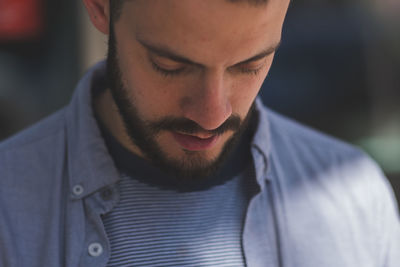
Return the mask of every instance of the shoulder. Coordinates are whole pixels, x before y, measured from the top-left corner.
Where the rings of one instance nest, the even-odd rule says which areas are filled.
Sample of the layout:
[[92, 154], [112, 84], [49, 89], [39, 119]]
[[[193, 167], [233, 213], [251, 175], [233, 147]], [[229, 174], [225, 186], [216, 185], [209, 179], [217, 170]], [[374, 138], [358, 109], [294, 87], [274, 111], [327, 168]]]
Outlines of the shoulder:
[[292, 119], [269, 109], [266, 109], [268, 119], [270, 126], [271, 136], [274, 142], [278, 142], [293, 146], [294, 149], [314, 149], [325, 154], [334, 153], [342, 154], [353, 153], [359, 153], [361, 150], [350, 144], [339, 139], [300, 123]]
[[264, 107], [264, 111], [268, 119], [272, 154], [283, 164], [294, 166], [293, 169], [297, 168], [301, 171], [309, 174], [334, 173], [351, 174], [351, 176], [367, 176], [382, 177], [383, 174], [380, 168], [373, 159], [361, 149], [353, 145], [329, 135], [297, 122], [269, 109]]
[[300, 192], [317, 203], [327, 198], [335, 199], [336, 203], [340, 203], [347, 207], [351, 206], [359, 211], [360, 217], [370, 222], [375, 220], [376, 216], [372, 211], [390, 210], [393, 219], [397, 211], [397, 206], [393, 190], [391, 186], [380, 167], [372, 158], [361, 149], [355, 146], [301, 124], [275, 112], [265, 108], [270, 129], [271, 153], [273, 164], [279, 174], [281, 184], [285, 187]]
[[4, 154], [11, 150], [28, 148], [29, 147], [39, 143], [50, 139], [56, 135], [64, 129], [65, 121], [64, 114], [66, 110], [62, 109], [27, 128], [3, 141], [0, 142], [0, 155]]
[[271, 147], [272, 153], [281, 160], [288, 162], [294, 161], [298, 164], [300, 163], [311, 172], [313, 168], [318, 172], [323, 169], [327, 170], [339, 166], [343, 167], [347, 163], [359, 161], [364, 161], [363, 165], [376, 168], [375, 162], [363, 151], [359, 148], [353, 145], [339, 139], [300, 123], [267, 108], [263, 106], [264, 120], [268, 122]]
[[324, 197], [333, 195], [342, 201], [349, 201], [365, 209], [369, 209], [376, 205], [388, 205], [393, 207], [396, 203], [392, 189], [382, 170], [372, 158], [358, 147], [313, 129], [268, 109], [263, 107], [262, 111], [266, 117], [269, 125], [270, 143], [271, 148], [270, 155], [273, 165], [281, 183], [288, 188], [296, 187], [296, 190], [305, 190], [305, 192], [321, 193]]
[[58, 164], [55, 164], [64, 158], [63, 151], [65, 144], [65, 127], [64, 108], [50, 116], [0, 143], [0, 185], [3, 183], [9, 187], [16, 186], [19, 188], [25, 187], [36, 182], [35, 184], [40, 184], [40, 179], [45, 179], [57, 171]]

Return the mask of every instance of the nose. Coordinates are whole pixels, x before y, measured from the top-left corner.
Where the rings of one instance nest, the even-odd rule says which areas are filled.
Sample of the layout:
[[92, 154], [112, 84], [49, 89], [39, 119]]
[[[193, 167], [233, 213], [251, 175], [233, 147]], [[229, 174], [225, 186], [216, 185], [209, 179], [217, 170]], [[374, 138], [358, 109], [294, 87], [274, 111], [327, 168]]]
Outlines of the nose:
[[191, 90], [189, 95], [184, 98], [182, 102], [182, 106], [185, 117], [195, 122], [205, 130], [214, 130], [223, 124], [232, 114], [232, 107], [229, 98], [229, 87], [226, 81], [224, 81], [224, 74], [216, 71], [215, 72], [205, 73], [202, 77], [200, 82]]

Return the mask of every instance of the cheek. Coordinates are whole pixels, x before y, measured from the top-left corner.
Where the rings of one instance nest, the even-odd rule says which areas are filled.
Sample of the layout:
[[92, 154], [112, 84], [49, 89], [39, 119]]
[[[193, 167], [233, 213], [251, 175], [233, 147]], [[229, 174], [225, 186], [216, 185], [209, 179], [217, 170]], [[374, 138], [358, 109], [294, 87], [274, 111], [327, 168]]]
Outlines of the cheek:
[[246, 115], [250, 108], [253, 102], [258, 94], [263, 82], [266, 75], [261, 73], [257, 76], [251, 77], [242, 80], [236, 83], [232, 88], [231, 103], [233, 110], [233, 112], [239, 114], [242, 118]]
[[244, 118], [249, 110], [251, 105], [253, 102], [257, 94], [258, 90], [256, 90], [254, 86], [252, 88], [248, 85], [243, 85], [243, 87], [235, 89], [235, 93], [231, 99], [231, 101], [232, 109], [233, 113], [237, 114], [242, 118]]
[[160, 81], [159, 76], [151, 69], [147, 65], [146, 59], [142, 56], [131, 55], [130, 60], [126, 55], [126, 59], [120, 61], [122, 76], [122, 81], [126, 90], [127, 90], [131, 100], [141, 114], [149, 119], [164, 116], [172, 111], [176, 97], [174, 93], [175, 92], [173, 84]]
[[117, 48], [118, 58], [119, 66], [122, 76], [122, 83], [132, 104], [134, 104], [140, 114], [147, 119], [155, 119], [167, 115], [173, 114], [173, 107], [176, 106], [177, 98], [176, 93], [175, 84], [170, 83], [153, 70], [149, 61], [145, 50], [134, 40], [129, 38], [131, 34], [124, 32], [126, 29], [121, 27], [117, 32], [118, 36]]

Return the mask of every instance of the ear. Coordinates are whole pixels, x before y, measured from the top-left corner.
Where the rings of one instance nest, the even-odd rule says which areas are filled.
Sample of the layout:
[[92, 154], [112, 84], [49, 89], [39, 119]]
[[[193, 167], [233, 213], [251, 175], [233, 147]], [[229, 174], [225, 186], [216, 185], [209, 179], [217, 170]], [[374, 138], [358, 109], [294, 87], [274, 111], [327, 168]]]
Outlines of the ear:
[[108, 35], [109, 33], [110, 12], [109, 5], [109, 0], [82, 0], [86, 8], [89, 15], [90, 19], [95, 27], [101, 32], [104, 34]]

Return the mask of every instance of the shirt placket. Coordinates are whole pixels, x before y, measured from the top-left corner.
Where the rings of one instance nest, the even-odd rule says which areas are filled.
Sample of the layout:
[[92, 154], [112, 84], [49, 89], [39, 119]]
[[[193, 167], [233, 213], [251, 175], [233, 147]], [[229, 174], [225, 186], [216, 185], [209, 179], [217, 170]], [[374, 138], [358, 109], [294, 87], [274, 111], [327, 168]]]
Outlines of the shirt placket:
[[98, 267], [107, 266], [110, 256], [110, 245], [105, 230], [102, 219], [102, 215], [109, 213], [119, 200], [119, 194], [117, 186], [113, 185], [102, 189], [84, 199], [85, 213], [86, 217], [85, 224], [85, 235], [83, 249], [80, 261], [80, 266], [85, 267]]
[[247, 267], [263, 267], [267, 266], [276, 267], [281, 267], [279, 247], [279, 240], [276, 225], [276, 219], [273, 200], [272, 189], [273, 184], [266, 178], [268, 175], [264, 159], [259, 150], [253, 148], [252, 152], [254, 163], [254, 173], [252, 178], [257, 180], [261, 191], [251, 199], [247, 210], [243, 234], [243, 249]]

